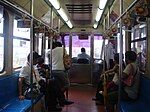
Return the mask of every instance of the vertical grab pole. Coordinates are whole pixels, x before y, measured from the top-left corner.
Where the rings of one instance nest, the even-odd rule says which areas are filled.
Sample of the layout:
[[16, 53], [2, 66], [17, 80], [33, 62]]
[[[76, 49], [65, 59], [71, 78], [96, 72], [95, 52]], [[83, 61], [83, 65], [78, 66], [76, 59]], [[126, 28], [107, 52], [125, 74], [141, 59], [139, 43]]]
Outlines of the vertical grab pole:
[[[123, 66], [122, 65], [122, 61], [123, 47], [123, 41], [122, 28], [122, 18], [120, 18], [120, 33], [119, 38], [120, 36], [119, 41], [120, 48], [119, 59], [119, 88], [118, 92], [119, 90], [118, 99], [118, 105], [117, 108], [118, 106], [117, 111], [118, 112], [120, 111], [120, 107], [121, 93], [121, 84], [122, 70], [123, 70], [122, 68]], [[123, 0], [120, 0], [120, 15], [122, 15], [123, 11]]]
[[[31, 77], [30, 79], [31, 89], [31, 93], [33, 97], [33, 77], [32, 73], [33, 67], [33, 15], [34, 11], [33, 13], [34, 9], [34, 5], [33, 7], [34, 3], [34, 0], [31, 0], [30, 7], [31, 20], [30, 31], [30, 67], [31, 65], [30, 70]], [[31, 108], [31, 112], [34, 112], [33, 99], [31, 96], [31, 103], [32, 107]]]
[[[50, 78], [52, 74], [52, 52], [50, 52], [50, 58], [49, 62], [50, 68]], [[50, 26], [52, 29], [53, 25], [53, 11], [51, 6], [50, 14], [51, 13], [50, 22]], [[52, 47], [53, 39], [53, 33], [51, 31], [50, 40], [50, 51], [52, 51]]]

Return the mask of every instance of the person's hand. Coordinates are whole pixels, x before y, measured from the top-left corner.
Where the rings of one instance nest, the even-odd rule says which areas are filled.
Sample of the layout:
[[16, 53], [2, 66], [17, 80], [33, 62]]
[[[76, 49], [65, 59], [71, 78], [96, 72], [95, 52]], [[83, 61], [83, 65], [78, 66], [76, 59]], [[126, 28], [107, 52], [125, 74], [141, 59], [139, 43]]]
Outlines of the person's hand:
[[103, 74], [105, 73], [101, 74], [100, 79], [104, 79], [103, 78], [105, 74]]
[[21, 95], [19, 95], [19, 99], [21, 100], [25, 99], [25, 96]]

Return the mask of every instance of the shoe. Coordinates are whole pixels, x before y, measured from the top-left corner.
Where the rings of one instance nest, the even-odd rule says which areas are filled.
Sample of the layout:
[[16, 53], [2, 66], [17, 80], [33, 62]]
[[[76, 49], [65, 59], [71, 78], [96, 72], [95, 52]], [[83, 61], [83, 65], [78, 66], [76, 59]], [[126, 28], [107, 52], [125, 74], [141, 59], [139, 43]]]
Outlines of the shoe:
[[63, 103], [65, 105], [69, 105], [75, 103], [72, 101], [64, 100]]
[[92, 98], [92, 100], [97, 101], [99, 100], [96, 98]]
[[96, 105], [104, 105], [104, 103], [99, 101], [96, 101]]
[[62, 111], [62, 108], [60, 107], [48, 107], [48, 112], [58, 112]]

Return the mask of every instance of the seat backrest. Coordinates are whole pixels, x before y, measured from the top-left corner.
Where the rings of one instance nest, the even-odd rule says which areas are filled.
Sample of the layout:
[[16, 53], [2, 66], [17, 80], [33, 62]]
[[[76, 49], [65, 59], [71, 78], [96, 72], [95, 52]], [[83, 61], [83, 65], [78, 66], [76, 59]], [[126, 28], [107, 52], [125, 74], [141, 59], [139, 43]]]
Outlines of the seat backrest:
[[13, 74], [0, 78], [0, 107], [3, 107], [9, 100], [13, 99], [13, 98], [18, 96], [18, 75], [19, 73], [18, 72]]
[[87, 59], [79, 59], [78, 58], [77, 63], [82, 64], [89, 64], [89, 60]]
[[139, 96], [140, 100], [143, 100], [150, 104], [150, 94], [149, 96], [150, 92], [150, 86], [149, 88], [150, 84], [150, 79], [146, 78], [146, 77], [141, 75], [140, 79], [141, 77], [140, 90]]

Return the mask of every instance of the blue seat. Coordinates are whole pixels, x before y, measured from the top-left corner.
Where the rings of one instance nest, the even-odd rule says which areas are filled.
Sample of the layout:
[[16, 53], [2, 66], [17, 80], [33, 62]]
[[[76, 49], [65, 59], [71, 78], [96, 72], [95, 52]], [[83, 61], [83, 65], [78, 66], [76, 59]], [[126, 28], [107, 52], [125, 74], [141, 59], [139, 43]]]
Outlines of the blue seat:
[[150, 83], [150, 79], [147, 78], [143, 76], [141, 76], [141, 80], [140, 91], [138, 100], [133, 102], [129, 102], [121, 101], [120, 108], [121, 108], [121, 112], [150, 112], [150, 94], [149, 96], [150, 92], [150, 88], [149, 87]]
[[14, 74], [3, 77], [0, 78], [0, 108], [1, 106], [0, 112], [24, 112], [31, 107], [31, 100], [19, 100], [18, 97], [18, 78], [19, 72], [18, 72], [14, 73]]

